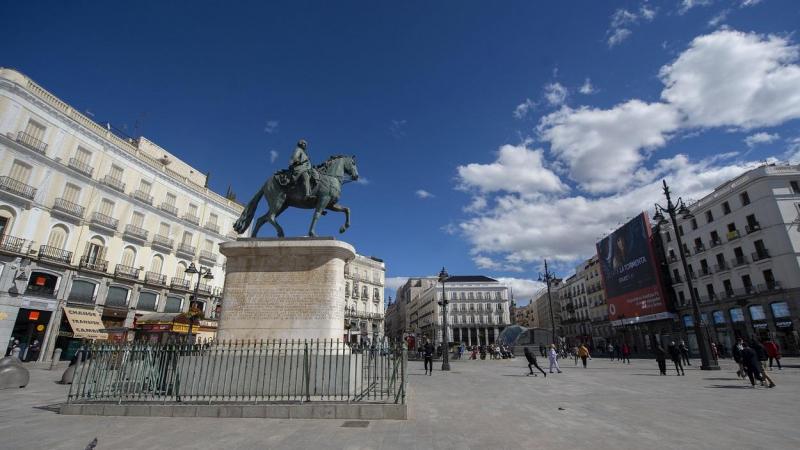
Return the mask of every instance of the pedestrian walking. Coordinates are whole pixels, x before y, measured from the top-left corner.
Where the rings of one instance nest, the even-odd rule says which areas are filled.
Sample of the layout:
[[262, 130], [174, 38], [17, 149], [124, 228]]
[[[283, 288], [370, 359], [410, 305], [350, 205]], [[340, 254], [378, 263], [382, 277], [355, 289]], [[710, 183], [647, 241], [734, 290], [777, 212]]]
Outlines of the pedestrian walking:
[[534, 374], [532, 367], [536, 367], [546, 378], [547, 373], [539, 366], [536, 358], [534, 354], [529, 347], [524, 347], [524, 354], [528, 362], [529, 373], [528, 376], [531, 375], [538, 376], [535, 372]]
[[685, 376], [685, 372], [682, 365], [682, 354], [680, 349], [673, 340], [668, 347], [668, 351], [673, 362], [675, 366], [677, 372], [679, 376]]
[[577, 346], [573, 346], [571, 350], [574, 360], [574, 365], [576, 366], [578, 365], [579, 355], [579, 350]]
[[682, 358], [684, 363], [688, 366], [691, 366], [690, 359], [690, 354], [689, 349], [685, 342], [681, 339], [679, 348], [680, 350], [680, 354]]
[[630, 363], [630, 352], [631, 354], [630, 347], [626, 344], [628, 343], [623, 343], [622, 346], [622, 360], [624, 363], [626, 360], [629, 365]]
[[28, 350], [28, 353], [26, 359], [28, 361], [35, 361], [38, 359], [41, 348], [41, 346], [38, 339], [34, 339], [33, 343], [31, 345]]
[[667, 375], [666, 360], [667, 352], [659, 342], [655, 349], [656, 360], [659, 368], [660, 374], [664, 376]]
[[584, 369], [587, 368], [587, 359], [591, 357], [590, 356], [589, 350], [586, 346], [585, 344], [581, 344], [581, 345], [577, 350], [577, 354], [580, 358], [582, 362]]
[[554, 366], [558, 373], [562, 373], [559, 366], [557, 361], [558, 357], [555, 344], [551, 344], [551, 346], [548, 357], [549, 357], [549, 371], [552, 375], [553, 371]]
[[[759, 380], [764, 385], [763, 369], [758, 357], [758, 354], [756, 350], [750, 347], [748, 343], [742, 341], [741, 357], [743, 369], [748, 378], [751, 383], [751, 387], [755, 388], [755, 379]], [[773, 383], [770, 387], [774, 387]]]
[[711, 348], [712, 356], [715, 361], [719, 359], [719, 352], [715, 343], [712, 342], [711, 344]]
[[773, 340], [769, 339], [763, 344], [766, 351], [767, 355], [769, 359], [769, 370], [772, 370], [773, 366], [773, 361], [775, 361], [779, 370], [783, 370], [782, 369], [780, 361], [781, 357], [780, 350], [777, 344]]
[[434, 345], [429, 341], [427, 339], [422, 349], [423, 353], [425, 373], [432, 376], [433, 361]]
[[742, 357], [742, 353], [744, 348], [744, 343], [742, 338], [738, 338], [736, 343], [733, 348], [732, 353], [733, 358], [738, 366], [737, 375], [742, 378], [747, 377]]
[[769, 381], [769, 387], [772, 388], [776, 385], [766, 372], [767, 372], [767, 363], [768, 357], [767, 352], [763, 345], [754, 338], [750, 341], [750, 345], [755, 352], [761, 365], [762, 385], [764, 385]]
[[614, 359], [614, 345], [611, 343], [609, 343], [607, 347], [607, 350], [609, 354], [610, 360], [613, 361]]
[[544, 345], [542, 344], [540, 344], [539, 349], [542, 358], [546, 356], [546, 350]]

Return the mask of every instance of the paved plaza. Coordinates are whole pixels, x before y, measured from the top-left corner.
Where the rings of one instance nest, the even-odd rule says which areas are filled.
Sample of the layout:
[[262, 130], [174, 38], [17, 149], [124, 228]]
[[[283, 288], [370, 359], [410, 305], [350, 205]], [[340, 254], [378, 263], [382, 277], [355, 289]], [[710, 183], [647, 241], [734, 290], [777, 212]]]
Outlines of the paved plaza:
[[0, 391], [0, 449], [82, 449], [97, 436], [97, 449], [220, 449], [281, 448], [300, 449], [332, 448], [353, 449], [469, 449], [498, 448], [685, 449], [693, 448], [734, 449], [753, 448], [776, 449], [796, 449], [800, 440], [800, 419], [796, 412], [800, 391], [800, 359], [784, 358], [784, 370], [771, 372], [778, 387], [749, 389], [749, 384], [736, 378], [731, 360], [723, 361], [721, 372], [700, 372], [696, 359], [685, 377], [659, 376], [654, 360], [634, 360], [629, 366], [599, 358], [589, 361], [589, 369], [574, 367], [572, 360], [562, 361], [563, 374], [527, 378], [524, 358], [498, 361], [453, 361], [451, 373], [434, 372], [433, 376], [424, 376], [421, 362], [409, 362], [409, 421], [370, 421], [366, 427], [343, 427], [343, 420], [303, 420], [60, 416], [47, 406], [64, 401], [68, 387], [54, 384], [62, 371], [31, 370], [32, 380], [27, 389]]

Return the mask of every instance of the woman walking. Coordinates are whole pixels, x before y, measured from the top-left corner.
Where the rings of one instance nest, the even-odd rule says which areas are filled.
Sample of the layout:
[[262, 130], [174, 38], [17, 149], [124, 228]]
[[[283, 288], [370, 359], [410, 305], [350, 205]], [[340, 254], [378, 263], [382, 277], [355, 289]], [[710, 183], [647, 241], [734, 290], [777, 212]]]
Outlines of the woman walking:
[[655, 351], [656, 359], [659, 369], [661, 375], [665, 376], [667, 375], [666, 360], [667, 352], [659, 342], [656, 346]]
[[551, 346], [548, 357], [549, 357], [549, 370], [552, 375], [553, 371], [554, 366], [558, 373], [562, 373], [559, 366], [557, 361], [558, 357], [555, 344], [551, 344]]

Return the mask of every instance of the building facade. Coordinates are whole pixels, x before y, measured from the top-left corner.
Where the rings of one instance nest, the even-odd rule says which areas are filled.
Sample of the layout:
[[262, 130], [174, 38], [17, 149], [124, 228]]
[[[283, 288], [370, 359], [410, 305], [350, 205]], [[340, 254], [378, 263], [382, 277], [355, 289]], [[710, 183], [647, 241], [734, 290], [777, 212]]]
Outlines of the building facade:
[[686, 256], [695, 293], [700, 302], [702, 317], [700, 326], [705, 327], [712, 339], [730, 349], [737, 337], [773, 338], [787, 353], [798, 353], [798, 330], [800, 279], [800, 166], [780, 165], [763, 165], [722, 185], [689, 207], [693, 217], [679, 217], [677, 232], [681, 234], [684, 245], [681, 250], [676, 246], [675, 230], [665, 227], [659, 228], [681, 324], [688, 334], [691, 347], [697, 348], [694, 330], [697, 325], [692, 318], [689, 289], [678, 252], [683, 251]]
[[362, 256], [357, 254], [355, 259], [345, 264], [345, 328], [346, 332], [344, 339], [348, 342], [361, 344], [378, 343], [383, 342], [384, 330], [384, 299], [385, 263], [380, 258]]
[[[72, 329], [64, 307], [96, 311], [112, 338], [130, 339], [136, 318], [151, 313], [180, 313], [190, 309], [190, 298], [197, 292], [192, 306], [201, 310], [206, 318], [215, 318], [224, 279], [224, 257], [218, 253], [218, 243], [236, 238], [231, 226], [243, 209], [241, 205], [206, 188], [206, 176], [145, 138], [124, 138], [88, 118], [22, 74], [11, 69], [0, 69], [0, 343], [16, 339], [26, 346], [36, 340], [43, 344], [39, 359], [48, 360], [56, 347], [63, 349], [62, 357], [68, 357], [79, 344], [80, 333]], [[191, 263], [209, 268], [210, 275], [202, 279], [185, 273]]]

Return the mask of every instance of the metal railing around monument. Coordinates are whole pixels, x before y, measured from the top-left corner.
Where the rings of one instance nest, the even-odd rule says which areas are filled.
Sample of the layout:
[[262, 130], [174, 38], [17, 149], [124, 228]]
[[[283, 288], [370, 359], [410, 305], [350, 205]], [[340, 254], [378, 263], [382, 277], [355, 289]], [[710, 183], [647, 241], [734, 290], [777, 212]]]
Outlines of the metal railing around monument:
[[407, 352], [400, 346], [359, 349], [337, 340], [272, 340], [268, 341], [238, 341], [191, 344], [100, 343], [90, 346], [79, 360], [66, 403], [168, 404], [172, 403], [197, 404], [235, 403], [242, 404], [328, 402], [405, 403], [407, 376]]

